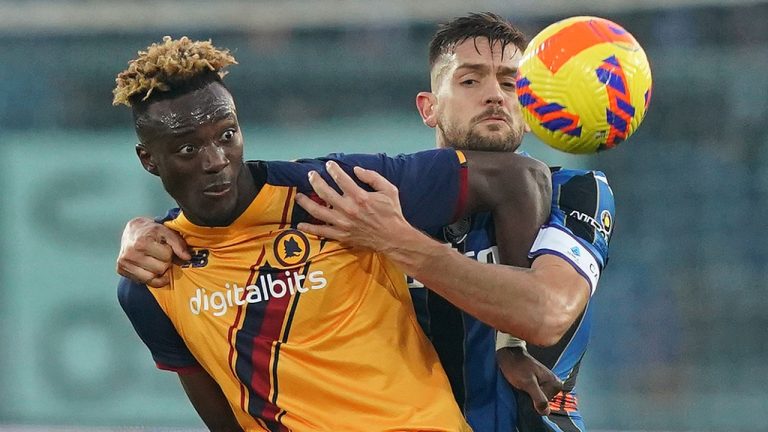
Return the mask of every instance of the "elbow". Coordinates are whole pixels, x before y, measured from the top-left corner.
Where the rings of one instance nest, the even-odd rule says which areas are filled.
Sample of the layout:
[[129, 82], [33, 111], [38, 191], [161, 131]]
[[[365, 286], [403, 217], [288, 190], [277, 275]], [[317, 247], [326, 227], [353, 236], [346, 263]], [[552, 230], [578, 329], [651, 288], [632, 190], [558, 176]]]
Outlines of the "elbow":
[[542, 317], [540, 324], [537, 329], [533, 329], [531, 336], [527, 341], [530, 344], [542, 347], [548, 347], [553, 346], [561, 340], [570, 327], [570, 323], [560, 317], [555, 313], [551, 312], [546, 316]]
[[[541, 309], [536, 312], [537, 319], [530, 330], [530, 337], [526, 341], [534, 345], [542, 347], [549, 347], [559, 343], [584, 309], [579, 307], [579, 302], [573, 299], [562, 296], [550, 296], [540, 303]], [[552, 292], [552, 290], [547, 290], [546, 292]]]
[[529, 344], [541, 347], [549, 347], [558, 343], [566, 332], [568, 328], [561, 328], [561, 326], [549, 324], [545, 321], [551, 321], [545, 318], [525, 323], [522, 327], [518, 323], [511, 321], [501, 323], [493, 327], [502, 332], [509, 334], [519, 338], [525, 341]]
[[527, 165], [528, 176], [534, 186], [533, 188], [539, 195], [543, 199], [545, 203], [549, 203], [552, 193], [551, 171], [547, 165], [535, 159], [530, 159], [528, 167]]
[[540, 347], [552, 347], [560, 341], [567, 330], [567, 328], [561, 331], [559, 327], [550, 326], [552, 327], [541, 326], [543, 327], [537, 329], [527, 342]]

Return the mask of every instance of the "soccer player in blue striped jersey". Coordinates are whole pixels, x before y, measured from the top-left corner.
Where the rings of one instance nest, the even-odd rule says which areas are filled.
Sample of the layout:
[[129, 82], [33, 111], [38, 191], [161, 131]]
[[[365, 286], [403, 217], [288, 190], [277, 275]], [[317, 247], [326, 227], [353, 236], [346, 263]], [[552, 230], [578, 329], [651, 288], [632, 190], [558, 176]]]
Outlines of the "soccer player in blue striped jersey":
[[[373, 173], [365, 173], [389, 198], [380, 213], [393, 219], [374, 217], [379, 209], [374, 206], [345, 215], [340, 212], [349, 206], [338, 205], [340, 198], [320, 183], [321, 195], [335, 210], [322, 210], [302, 200], [318, 218], [336, 226], [305, 227], [308, 231], [383, 251], [411, 276], [411, 290], [422, 326], [430, 337], [449, 376], [455, 396], [474, 431], [584, 431], [585, 426], [578, 409], [575, 389], [576, 377], [588, 342], [591, 323], [589, 302], [608, 258], [608, 245], [614, 222], [614, 197], [603, 172], [555, 168], [552, 173], [553, 189], [550, 221], [542, 227], [528, 254], [533, 266], [529, 272], [510, 272], [497, 266], [459, 266], [455, 263], [429, 261], [430, 253], [437, 244], [402, 225], [390, 209], [397, 200], [397, 193]], [[515, 151], [522, 141], [520, 109], [514, 93], [514, 74], [526, 41], [521, 33], [498, 15], [484, 13], [458, 18], [442, 26], [430, 44], [431, 91], [418, 94], [417, 104], [425, 124], [436, 129], [437, 146], [478, 150]], [[491, 214], [478, 214], [429, 234], [483, 264], [499, 264], [499, 250], [517, 246], [497, 243]], [[507, 308], [507, 298], [522, 284], [534, 285], [544, 300], [531, 302], [535, 306], [527, 311]], [[553, 370], [564, 386], [547, 404], [540, 404], [553, 386], [541, 369], [541, 364]], [[537, 325], [517, 339], [494, 329], [517, 328], [516, 319], [528, 319]], [[447, 279], [464, 277], [468, 288], [458, 291], [450, 289]], [[345, 191], [364, 203], [362, 191], [349, 184]], [[354, 214], [366, 214], [366, 219], [356, 219]], [[507, 381], [527, 391], [514, 389]], [[527, 393], [537, 402], [535, 407]]]

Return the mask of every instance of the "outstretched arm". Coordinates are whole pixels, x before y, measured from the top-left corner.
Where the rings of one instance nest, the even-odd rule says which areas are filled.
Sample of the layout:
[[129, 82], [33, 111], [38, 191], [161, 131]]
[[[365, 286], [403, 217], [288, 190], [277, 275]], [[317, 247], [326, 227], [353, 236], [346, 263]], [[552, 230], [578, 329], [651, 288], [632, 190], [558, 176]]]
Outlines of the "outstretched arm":
[[[367, 247], [383, 253], [403, 270], [457, 306], [492, 326], [538, 345], [552, 345], [559, 339], [581, 311], [570, 312], [579, 305], [563, 293], [545, 286], [553, 283], [559, 265], [541, 257], [533, 269], [483, 264], [456, 253], [446, 245], [440, 244], [414, 228], [403, 218], [399, 204], [397, 188], [373, 171], [355, 168], [355, 175], [373, 188], [376, 192], [365, 192], [334, 163], [330, 162], [327, 169], [342, 190], [343, 196], [337, 193], [316, 174], [310, 174], [310, 180], [317, 195], [333, 208], [321, 206], [303, 195], [297, 196], [297, 202], [313, 216], [329, 225], [299, 224], [302, 230], [357, 246]], [[549, 196], [541, 196], [550, 189], [540, 186], [535, 194], [500, 202], [492, 207], [497, 225], [497, 239], [499, 244], [510, 243], [509, 239], [517, 234], [503, 231], [519, 227], [513, 222], [500, 225], [498, 219], [519, 217], [521, 211], [535, 214], [519, 218], [528, 221], [536, 228], [547, 219], [547, 211], [535, 216], [541, 204], [515, 207], [530, 198], [549, 201]], [[488, 209], [487, 202], [501, 199], [494, 196], [493, 184], [478, 174], [478, 181], [486, 183], [469, 195], [476, 197], [468, 202], [468, 209], [472, 211]], [[502, 251], [503, 263], [528, 261], [525, 257], [536, 232], [534, 227], [526, 240], [517, 240], [524, 253]], [[525, 171], [516, 170], [522, 181], [506, 186], [531, 191], [525, 182]], [[490, 177], [503, 178], [503, 173], [497, 171]], [[582, 287], [586, 294], [589, 288]]]

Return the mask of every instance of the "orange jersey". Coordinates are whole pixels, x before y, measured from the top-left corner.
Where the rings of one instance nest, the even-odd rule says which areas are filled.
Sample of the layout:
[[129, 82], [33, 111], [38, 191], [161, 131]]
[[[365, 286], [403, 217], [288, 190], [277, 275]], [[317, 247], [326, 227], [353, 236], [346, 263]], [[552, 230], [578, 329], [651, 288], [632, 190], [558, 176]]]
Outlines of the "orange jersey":
[[[247, 210], [231, 226], [216, 228], [195, 226], [181, 212], [165, 224], [181, 233], [196, 255], [190, 263], [173, 267], [170, 287], [148, 290], [152, 297], [194, 358], [194, 362], [184, 359], [184, 353], [167, 352], [140, 329], [142, 317], [127, 306], [121, 291], [121, 302], [161, 367], [182, 372], [184, 368], [201, 365], [222, 388], [240, 424], [247, 430], [291, 431], [468, 431], [437, 356], [418, 325], [403, 274], [378, 253], [348, 249], [338, 243], [307, 235], [291, 227], [307, 217], [293, 202], [297, 189], [305, 188], [308, 184], [287, 185], [286, 179], [295, 176], [293, 165], [269, 163], [262, 188]], [[434, 182], [450, 184], [447, 197], [433, 198], [435, 207], [423, 202], [431, 213], [445, 201], [453, 214], [462, 186], [460, 163], [453, 151], [431, 151], [449, 164], [443, 174], [431, 176]], [[452, 216], [434, 214], [430, 218], [441, 224]], [[133, 284], [132, 291], [147, 288]], [[144, 320], [155, 323], [160, 317]]]

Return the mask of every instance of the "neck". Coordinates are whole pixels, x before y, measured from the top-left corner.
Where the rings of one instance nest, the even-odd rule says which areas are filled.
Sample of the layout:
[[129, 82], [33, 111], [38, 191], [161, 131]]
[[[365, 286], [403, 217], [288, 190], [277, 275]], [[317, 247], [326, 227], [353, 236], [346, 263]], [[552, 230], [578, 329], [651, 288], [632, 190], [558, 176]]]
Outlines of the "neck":
[[194, 224], [199, 226], [214, 227], [223, 227], [231, 225], [238, 217], [243, 214], [253, 201], [260, 189], [247, 165], [243, 163], [240, 168], [236, 187], [238, 194], [235, 205], [231, 213], [225, 217], [213, 219], [214, 218], [207, 218], [203, 215], [196, 215], [186, 211], [183, 207], [181, 207], [187, 219]]

